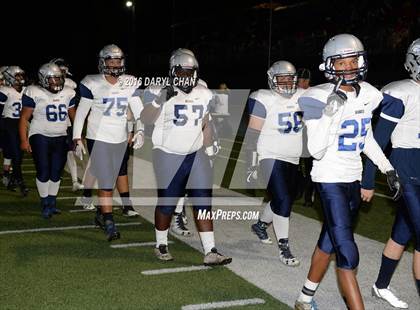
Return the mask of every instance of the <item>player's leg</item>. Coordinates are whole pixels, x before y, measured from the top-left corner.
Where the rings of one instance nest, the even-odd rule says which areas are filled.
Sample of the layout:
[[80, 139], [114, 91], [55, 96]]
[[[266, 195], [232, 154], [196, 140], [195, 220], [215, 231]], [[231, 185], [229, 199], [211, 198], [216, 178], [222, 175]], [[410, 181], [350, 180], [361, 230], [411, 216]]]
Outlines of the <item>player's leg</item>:
[[353, 236], [353, 221], [357, 215], [360, 204], [360, 186], [357, 181], [352, 183], [321, 183], [319, 187], [322, 200], [323, 200], [323, 209], [328, 232], [336, 254], [337, 264], [337, 272], [338, 280], [348, 307], [355, 310], [364, 309], [364, 305], [358, 284], [355, 271], [359, 263], [359, 252]]
[[138, 217], [139, 213], [134, 210], [130, 197], [129, 186], [128, 170], [129, 152], [129, 148], [127, 147], [125, 152], [121, 166], [119, 172], [117, 180], [117, 188], [122, 201], [123, 210], [122, 212], [123, 216], [130, 217]]
[[50, 176], [48, 194], [49, 205], [51, 210], [53, 214], [58, 214], [62, 212], [56, 207], [56, 199], [60, 185], [62, 173], [67, 159], [66, 136], [59, 137], [49, 138], [51, 140], [50, 157]]
[[20, 140], [18, 130], [18, 120], [12, 119], [9, 123], [10, 127], [9, 131], [10, 137], [9, 143], [10, 142], [11, 157], [12, 161], [13, 173], [12, 175], [15, 182], [16, 186], [18, 186], [20, 191], [23, 196], [26, 196], [29, 191], [24, 182], [22, 174], [22, 169], [21, 164], [22, 166], [23, 153], [20, 147]]
[[48, 200], [49, 183], [50, 175], [50, 169], [49, 146], [48, 140], [46, 137], [39, 134], [35, 134], [37, 135], [32, 135], [29, 139], [32, 151], [32, 156], [34, 161], [36, 172], [36, 184], [39, 195], [40, 196], [42, 217], [48, 219], [53, 215], [49, 207]]
[[156, 148], [153, 152], [153, 165], [157, 183], [158, 193], [158, 203], [155, 209], [155, 225], [156, 243], [155, 254], [158, 259], [166, 261], [174, 259], [168, 250], [168, 233], [173, 213], [175, 209], [178, 199], [185, 196], [185, 188], [187, 183], [189, 171], [186, 170], [184, 163], [186, 156], [180, 155], [170, 154]]
[[226, 256], [219, 253], [216, 248], [213, 227], [213, 223], [212, 219], [203, 218], [199, 217], [199, 213], [204, 214], [211, 212], [211, 205], [213, 181], [213, 172], [207, 155], [201, 150], [198, 150], [193, 157], [193, 154], [187, 155], [190, 157], [183, 163], [191, 170], [187, 187], [188, 196], [192, 203], [195, 222], [203, 248], [205, 256], [204, 259], [204, 265], [223, 265], [231, 263], [232, 258]]
[[299, 260], [295, 258], [290, 249], [289, 244], [289, 221], [292, 203], [292, 192], [297, 166], [283, 161], [270, 159], [263, 159], [260, 163], [261, 170], [265, 180], [268, 180], [267, 189], [271, 194], [272, 197], [271, 206], [273, 213], [273, 226], [276, 236], [279, 248], [279, 253], [281, 262], [289, 266], [295, 266], [299, 265]]
[[1, 146], [3, 157], [3, 169], [2, 182], [5, 187], [7, 187], [10, 179], [10, 172], [9, 172], [11, 165], [11, 161], [9, 153], [8, 154], [7, 138], [6, 134], [3, 128], [3, 120], [0, 116], [0, 138]]
[[409, 224], [407, 209], [404, 199], [400, 199], [399, 204], [393, 226], [391, 236], [384, 249], [381, 260], [381, 264], [377, 278], [377, 279], [372, 288], [372, 295], [386, 301], [393, 306], [400, 308], [408, 308], [408, 304], [398, 298], [394, 291], [389, 288], [390, 281], [399, 262], [406, 246], [412, 236], [411, 228]]
[[72, 189], [74, 192], [80, 190], [84, 188], [83, 184], [79, 183], [77, 169], [77, 165], [75, 156], [73, 151], [74, 149], [74, 144], [72, 138], [72, 128], [70, 125], [67, 129], [67, 136], [66, 140], [67, 152], [67, 166], [69, 170], [72, 180]]
[[90, 167], [90, 160], [85, 170], [83, 178], [83, 185], [84, 187], [82, 197], [83, 209], [91, 211], [95, 211], [96, 207], [93, 202], [92, 198], [92, 194], [94, 186], [97, 181], [96, 177], [92, 175]]
[[420, 295], [420, 185], [406, 184], [403, 186], [404, 192], [403, 198], [406, 203], [410, 221], [412, 225], [415, 238], [415, 251], [414, 255], [413, 266], [414, 274], [419, 295]]

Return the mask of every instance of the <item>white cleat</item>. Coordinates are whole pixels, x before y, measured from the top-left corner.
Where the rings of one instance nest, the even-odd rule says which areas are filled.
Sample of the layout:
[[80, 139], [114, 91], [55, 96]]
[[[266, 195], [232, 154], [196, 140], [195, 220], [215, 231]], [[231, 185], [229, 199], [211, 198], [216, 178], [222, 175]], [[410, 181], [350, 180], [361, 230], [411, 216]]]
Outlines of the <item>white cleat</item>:
[[403, 309], [408, 309], [408, 304], [398, 298], [389, 286], [387, 288], [383, 289], [378, 289], [375, 284], [374, 284], [372, 288], [372, 296], [383, 300], [387, 302], [392, 306], [396, 308]]
[[83, 190], [84, 189], [84, 185], [76, 181], [77, 182], [73, 182], [72, 189], [73, 192], [75, 192], [79, 190]]
[[123, 210], [122, 215], [126, 217], [138, 217], [139, 215], [140, 214], [136, 211], [135, 211], [133, 207], [127, 207], [123, 208]]
[[92, 203], [85, 203], [87, 204], [83, 204], [83, 209], [85, 210], [92, 211], [96, 211], [96, 206]]
[[182, 213], [175, 213], [173, 217], [173, 221], [171, 225], [171, 232], [172, 232], [177, 235], [184, 236], [191, 236], [192, 234], [187, 227], [186, 228], [182, 217]]

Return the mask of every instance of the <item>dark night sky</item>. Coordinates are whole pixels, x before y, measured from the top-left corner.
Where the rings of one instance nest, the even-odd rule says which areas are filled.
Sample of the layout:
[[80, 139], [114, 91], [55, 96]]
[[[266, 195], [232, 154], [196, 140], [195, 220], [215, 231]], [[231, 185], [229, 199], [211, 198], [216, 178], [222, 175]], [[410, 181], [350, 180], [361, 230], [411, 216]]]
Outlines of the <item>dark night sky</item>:
[[[115, 43], [126, 51], [129, 71], [135, 75], [165, 75], [168, 69], [167, 63], [171, 50], [178, 47], [189, 47], [196, 53], [203, 78], [214, 88], [220, 81], [227, 81], [230, 87], [245, 88], [265, 87], [268, 55], [269, 10], [263, 6], [264, 1], [252, 0], [234, 1], [218, 0], [208, 1], [174, 0], [136, 1], [136, 32], [134, 37], [131, 11], [126, 8], [124, 0], [74, 0], [70, 1], [52, 1], [12, 2], [10, 7], [2, 11], [2, 64], [17, 64], [23, 67], [32, 77], [40, 65], [55, 57], [63, 57], [70, 63], [77, 80], [87, 74], [96, 72], [98, 51], [106, 44]], [[271, 62], [282, 59], [291, 60], [298, 67], [305, 66], [313, 71], [316, 80], [323, 82], [317, 68], [320, 62], [320, 52], [327, 38], [341, 32], [351, 32], [361, 39], [368, 51], [370, 66], [369, 78], [378, 84], [404, 77], [402, 65], [406, 48], [413, 39], [419, 36], [420, 14], [416, 1], [387, 0], [383, 1], [339, 0], [328, 1], [316, 0], [301, 1], [297, 0], [273, 0], [274, 5], [290, 8], [273, 12]], [[301, 2], [302, 6], [290, 7]], [[392, 42], [402, 39], [397, 45]], [[385, 71], [394, 75], [386, 76]], [[399, 31], [403, 35], [394, 35]]]

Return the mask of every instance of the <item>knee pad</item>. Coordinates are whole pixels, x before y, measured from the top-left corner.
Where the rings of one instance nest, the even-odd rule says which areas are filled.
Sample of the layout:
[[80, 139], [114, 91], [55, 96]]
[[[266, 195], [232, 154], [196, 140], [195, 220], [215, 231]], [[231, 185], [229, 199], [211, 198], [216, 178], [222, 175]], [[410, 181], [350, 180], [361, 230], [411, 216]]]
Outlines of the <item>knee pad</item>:
[[359, 254], [357, 246], [354, 240], [353, 233], [350, 227], [335, 227], [329, 230], [332, 237], [332, 242], [335, 250], [337, 262], [337, 267], [345, 269], [356, 269], [359, 263]]
[[272, 210], [274, 214], [285, 217], [290, 217], [291, 211], [291, 207], [292, 203], [289, 195], [287, 195], [281, 198], [281, 199], [274, 196], [270, 204]]
[[157, 207], [156, 207], [159, 211], [160, 212], [165, 215], [172, 215], [174, 213], [176, 206], [177, 205], [157, 205]]

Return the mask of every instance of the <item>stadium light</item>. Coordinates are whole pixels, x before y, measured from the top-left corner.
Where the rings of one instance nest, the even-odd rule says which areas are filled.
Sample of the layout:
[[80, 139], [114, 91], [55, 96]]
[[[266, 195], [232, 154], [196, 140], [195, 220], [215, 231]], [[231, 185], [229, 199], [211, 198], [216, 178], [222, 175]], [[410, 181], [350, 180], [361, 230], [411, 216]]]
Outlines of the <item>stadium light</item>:
[[126, 1], [125, 5], [126, 5], [127, 8], [131, 8], [133, 6], [133, 2], [131, 1]]

